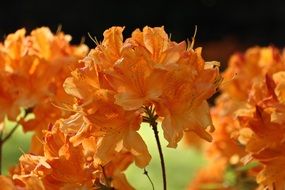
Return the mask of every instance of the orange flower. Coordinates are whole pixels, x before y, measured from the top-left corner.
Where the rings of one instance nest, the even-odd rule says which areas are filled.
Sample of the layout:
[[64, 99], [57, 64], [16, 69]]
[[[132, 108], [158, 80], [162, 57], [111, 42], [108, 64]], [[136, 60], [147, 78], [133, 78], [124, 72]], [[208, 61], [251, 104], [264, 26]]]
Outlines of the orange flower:
[[[50, 31], [48, 28], [40, 28], [31, 32], [30, 36], [25, 37], [25, 30], [21, 29], [14, 34], [10, 34], [5, 41], [2, 51], [2, 53], [5, 58], [5, 69], [11, 79], [16, 85], [12, 87], [16, 89], [17, 93], [15, 99], [16, 106], [29, 107], [33, 107], [45, 97], [54, 94], [54, 90], [56, 83], [60, 82], [55, 80], [60, 78], [62, 75], [58, 74], [64, 71], [68, 71], [65, 75], [69, 73], [68, 69], [62, 69], [67, 66], [72, 66], [79, 58], [85, 54], [83, 49], [81, 55], [76, 48], [78, 47], [72, 47], [68, 44], [70, 36], [65, 36], [61, 33], [55, 36]], [[84, 49], [85, 47], [82, 46], [78, 48]], [[44, 71], [49, 70], [49, 73]]]
[[[163, 28], [154, 28], [146, 27], [141, 31], [137, 30], [133, 32], [132, 37], [124, 41], [122, 35], [123, 28], [114, 27], [104, 31], [104, 40], [82, 61], [85, 65], [73, 71], [72, 76], [65, 81], [64, 86], [67, 93], [77, 98], [77, 107], [95, 128], [101, 131], [105, 131], [104, 137], [100, 137], [97, 155], [100, 161], [107, 162], [111, 159], [113, 154], [120, 151], [124, 148], [132, 152], [138, 165], [143, 168], [148, 162], [150, 157], [143, 141], [137, 132], [140, 124], [143, 106], [155, 105], [158, 114], [163, 120], [162, 125], [165, 137], [169, 142], [169, 147], [176, 147], [182, 136], [184, 131], [193, 131], [203, 138], [210, 141], [212, 137], [204, 130], [209, 126], [213, 128], [206, 99], [215, 93], [220, 81], [216, 62], [205, 63], [201, 56], [201, 49], [187, 49], [184, 41], [178, 44], [170, 41]], [[137, 142], [131, 144], [130, 140]]]
[[[227, 167], [240, 167], [244, 165], [240, 161], [246, 154], [243, 145], [242, 147], [235, 137], [238, 135], [239, 129], [238, 121], [235, 119], [234, 112], [241, 105], [233, 101], [227, 94], [223, 94], [223, 95], [219, 97], [214, 108], [211, 109], [211, 114], [215, 128], [215, 130], [212, 134], [213, 142], [205, 145], [203, 150], [205, 151], [209, 164], [201, 169], [196, 177], [192, 183], [190, 183], [190, 189], [201, 189], [205, 188], [222, 189], [240, 189], [240, 187], [234, 187], [238, 185], [242, 186], [243, 181], [240, 177], [239, 174], [235, 173], [237, 180], [234, 185], [227, 185], [227, 182], [225, 178], [226, 172]], [[248, 182], [249, 171], [244, 171], [243, 175]], [[235, 172], [234, 170], [231, 172]]]
[[[241, 71], [245, 71], [249, 69], [245, 74], [240, 73], [241, 78], [250, 78], [254, 80], [245, 80], [244, 87], [247, 86], [246, 89], [242, 89], [238, 92], [243, 93], [244, 97], [243, 99], [237, 98], [238, 100], [243, 101], [243, 106], [238, 107], [235, 114], [237, 115], [240, 127], [239, 134], [236, 138], [244, 145], [247, 155], [243, 160], [247, 162], [252, 160], [256, 160], [261, 163], [262, 168], [257, 177], [257, 181], [260, 185], [262, 187], [270, 189], [283, 189], [285, 185], [284, 180], [284, 174], [277, 169], [282, 167], [282, 162], [284, 155], [284, 148], [285, 130], [283, 126], [285, 121], [283, 112], [284, 108], [283, 95], [282, 95], [284, 79], [283, 74], [285, 68], [284, 59], [276, 48], [256, 48], [256, 49], [247, 50], [252, 57], [248, 58], [245, 63], [249, 63], [249, 66], [244, 65], [241, 69]], [[232, 93], [233, 91], [229, 90], [225, 85], [226, 92]], [[231, 94], [236, 98], [235, 94]], [[278, 173], [278, 178], [276, 175], [277, 171]]]
[[[160, 64], [158, 59], [168, 55], [168, 39], [167, 35], [162, 28], [153, 28], [145, 27], [143, 33], [138, 30], [133, 32], [132, 38], [127, 39], [121, 49], [121, 58], [116, 60], [116, 63], [113, 67], [113, 72], [108, 73], [108, 78], [111, 82], [113, 87], [118, 93], [115, 95], [117, 104], [128, 110], [133, 110], [141, 108], [144, 105], [148, 105], [153, 101], [158, 99], [162, 92], [163, 77], [163, 70], [155, 68], [157, 64]], [[143, 42], [140, 42], [143, 34], [147, 47], [144, 46]], [[160, 39], [161, 35], [164, 39]], [[160, 55], [164, 53], [164, 56]]]
[[29, 187], [38, 187], [40, 186], [39, 190], [43, 189], [44, 190], [43, 183], [41, 179], [41, 178], [46, 176], [46, 175], [51, 173], [51, 166], [47, 163], [47, 159], [43, 157], [26, 154], [25, 154], [20, 157], [20, 164], [19, 169], [20, 167], [20, 173], [13, 175], [13, 179], [17, 181], [21, 182], [19, 186], [25, 187], [29, 190]]
[[16, 187], [13, 183], [11, 179], [7, 177], [1, 175], [0, 177], [0, 181], [1, 187], [3, 190], [17, 190], [20, 189]]
[[[51, 190], [92, 189], [96, 186], [102, 188], [133, 189], [127, 181], [123, 172], [133, 161], [140, 168], [146, 167], [149, 163], [151, 158], [146, 145], [138, 131], [142, 122], [146, 120], [146, 110], [150, 107], [154, 108], [154, 120], [161, 119], [165, 139], [169, 142], [168, 147], [176, 147], [186, 130], [192, 132], [211, 142], [212, 136], [208, 133], [214, 130], [207, 101], [215, 92], [221, 81], [218, 68], [219, 64], [215, 62], [205, 62], [201, 55], [202, 48], [194, 49], [185, 42], [177, 43], [170, 40], [163, 27], [146, 27], [141, 31], [136, 29], [130, 38], [123, 40], [123, 27], [112, 27], [104, 32], [104, 40], [84, 58], [87, 49], [84, 45], [72, 47], [69, 43], [71, 37], [62, 33], [52, 34], [49, 29], [44, 27], [32, 31], [30, 35], [25, 36], [26, 31], [22, 29], [8, 36], [4, 43], [0, 45], [0, 119], [7, 115], [9, 119], [15, 120], [19, 112], [19, 108], [33, 108], [34, 118], [30, 120], [21, 119], [19, 123], [23, 125], [25, 131], [36, 131], [32, 143], [32, 153], [23, 155], [20, 159], [20, 163], [13, 173], [13, 181], [17, 188], [28, 189]], [[10, 182], [5, 179], [5, 183], [11, 186]]]
[[285, 156], [284, 152], [283, 155], [279, 157], [264, 161], [262, 163], [265, 165], [263, 170], [257, 175], [257, 179], [256, 179], [258, 183], [263, 184], [262, 187], [267, 189], [270, 190], [280, 190], [285, 188], [285, 181], [284, 179], [285, 173], [283, 169], [280, 169], [284, 167]]
[[[238, 126], [238, 122], [235, 120], [233, 115], [227, 115], [221, 114], [223, 110], [221, 110], [222, 106], [225, 106], [223, 105], [217, 105], [217, 107], [212, 110], [211, 113], [213, 118], [213, 122], [216, 127], [216, 129], [214, 133], [213, 134], [213, 143], [209, 144], [207, 151], [210, 157], [215, 158], [221, 158], [221, 157], [227, 160], [228, 164], [237, 164], [239, 161], [239, 159], [246, 155], [244, 148], [238, 142], [234, 137], [238, 134], [239, 130]], [[237, 158], [237, 162], [233, 160]], [[233, 162], [234, 161], [234, 163], [230, 163]]]
[[46, 131], [45, 134], [43, 147], [44, 151], [44, 156], [36, 156], [25, 154], [20, 159], [20, 173], [13, 176], [13, 178], [19, 180], [24, 183], [26, 188], [28, 189], [30, 180], [37, 179], [43, 188], [42, 189], [68, 189], [83, 187], [88, 187], [92, 187], [94, 178], [93, 177], [93, 172], [97, 171], [92, 165], [92, 160], [85, 160], [87, 159], [83, 153], [83, 150], [81, 146], [77, 147], [73, 147], [69, 142], [67, 136], [62, 133], [59, 129], [59, 125], [54, 125], [50, 131]]
[[234, 54], [230, 59], [228, 67], [224, 73], [224, 77], [225, 81], [230, 81], [220, 87], [230, 95], [230, 96], [236, 100], [246, 101], [247, 98], [253, 83], [264, 79], [262, 78], [267, 74], [271, 75], [273, 73], [281, 69], [284, 69], [284, 59], [277, 48], [271, 47], [267, 47], [263, 48], [259, 47], [254, 47], [249, 49], [243, 54]]
[[[80, 77], [75, 76], [67, 79], [64, 86], [67, 92], [81, 99], [82, 107], [84, 115], [88, 122], [92, 125], [88, 133], [82, 132], [87, 130], [88, 126], [79, 124], [84, 120], [76, 120], [72, 122], [79, 121], [78, 126], [82, 126], [77, 129], [77, 136], [80, 140], [79, 131], [81, 135], [87, 134], [89, 136], [101, 136], [99, 142], [98, 140], [97, 155], [100, 163], [104, 165], [111, 160], [114, 154], [121, 151], [124, 148], [131, 151], [136, 157], [136, 164], [141, 167], [145, 167], [148, 163], [150, 159], [150, 156], [147, 150], [145, 143], [136, 131], [139, 129], [139, 125], [141, 121], [139, 113], [125, 111], [120, 107], [114, 104], [114, 92], [108, 90], [100, 89], [99, 79], [96, 79], [98, 76], [94, 70], [90, 70], [86, 67], [87, 71], [81, 72]], [[64, 127], [68, 130], [68, 126]], [[75, 140], [73, 137], [71, 140]]]
[[58, 119], [66, 116], [70, 114], [65, 110], [61, 110], [52, 105], [61, 102], [61, 104], [69, 104], [73, 103], [72, 97], [67, 96], [62, 87], [65, 78], [70, 74], [70, 70], [74, 68], [80, 58], [84, 57], [88, 49], [85, 45], [73, 46], [69, 44], [71, 37], [60, 32], [54, 35], [48, 28], [42, 27], [32, 31], [30, 35], [25, 36], [26, 32], [25, 29], [18, 30], [13, 34], [8, 35], [3, 44], [0, 44], [0, 65], [1, 69], [0, 74], [0, 124], [6, 114], [10, 120], [15, 120], [19, 114], [20, 108], [28, 109], [33, 107], [34, 118], [29, 120], [23, 119], [18, 122], [23, 125], [24, 131], [35, 131], [36, 133], [33, 138], [31, 150], [34, 154], [42, 154], [42, 148], [39, 144], [39, 139], [43, 138], [42, 130], [47, 128], [49, 122], [53, 123]]
[[104, 32], [104, 38], [102, 43], [100, 45], [97, 41], [96, 43], [97, 47], [96, 48], [91, 50], [87, 56], [82, 60], [86, 65], [88, 67], [93, 67], [95, 64], [99, 71], [106, 70], [112, 70], [112, 68], [118, 59], [119, 60], [121, 57], [121, 51], [123, 44], [123, 37], [122, 33], [124, 29], [123, 27], [112, 27]]
[[106, 173], [106, 175], [111, 177], [112, 179], [111, 183], [113, 188], [118, 189], [127, 190], [131, 190], [135, 189], [127, 182], [126, 176], [122, 172], [126, 170], [129, 165], [133, 162], [133, 158], [132, 154], [125, 152], [121, 152], [110, 162], [104, 167], [104, 169]]
[[[257, 182], [260, 183], [260, 187], [272, 189], [276, 188], [281, 190], [284, 187], [283, 172], [277, 172], [278, 165], [282, 168], [281, 160], [284, 158], [284, 131], [283, 127], [284, 121], [283, 88], [284, 78], [285, 61], [279, 50], [273, 47], [267, 47], [263, 48], [257, 47], [248, 49], [244, 54], [239, 53], [232, 56], [229, 62], [229, 66], [223, 74], [225, 82], [221, 85], [222, 95], [217, 99], [215, 108], [211, 112], [213, 116], [213, 122], [217, 129], [213, 134], [213, 144], [210, 144], [207, 149], [209, 158], [213, 159], [221, 158], [225, 160], [226, 165], [233, 164], [237, 166], [254, 160], [260, 163], [260, 167], [254, 167], [260, 169], [253, 175], [257, 176]], [[252, 176], [250, 169], [243, 174], [246, 176]], [[279, 173], [277, 178], [276, 173]]]
[[[211, 136], [205, 128], [210, 127], [213, 132], [213, 127], [207, 99], [215, 93], [221, 79], [216, 62], [205, 62], [201, 55], [201, 47], [195, 50], [186, 46], [185, 42], [178, 43], [170, 41], [163, 27], [157, 28], [146, 27], [141, 31], [137, 30], [133, 32], [132, 37], [124, 41], [122, 35], [123, 27], [113, 27], [104, 32], [104, 40], [78, 64], [74, 64], [84, 53], [83, 48], [71, 47], [68, 43], [69, 37], [62, 34], [53, 35], [48, 29], [44, 28], [33, 31], [30, 36], [25, 37], [25, 32], [21, 31], [9, 37], [5, 46], [10, 47], [11, 59], [3, 76], [8, 75], [15, 84], [23, 83], [23, 96], [14, 96], [18, 103], [16, 107], [33, 107], [36, 118], [30, 121], [21, 120], [26, 130], [36, 130], [39, 142], [43, 138], [42, 146], [34, 146], [33, 152], [37, 155], [27, 154], [20, 159], [19, 173], [15, 171], [14, 178], [24, 187], [29, 188], [32, 184], [39, 189], [70, 189], [81, 188], [90, 189], [95, 185], [102, 187], [121, 189], [133, 189], [127, 182], [123, 171], [134, 161], [139, 168], [147, 166], [151, 158], [146, 145], [138, 131], [145, 115], [143, 108], [151, 106], [155, 107], [157, 117], [161, 118], [164, 136], [169, 143], [168, 147], [176, 147], [183, 135], [184, 130], [194, 132], [206, 140], [211, 141]], [[60, 111], [56, 111], [50, 105], [46, 105], [50, 98], [56, 106], [64, 108]], [[69, 72], [72, 69], [71, 76], [62, 82]], [[9, 90], [3, 89], [0, 94], [6, 95]], [[69, 98], [61, 89], [62, 84]], [[46, 69], [50, 71], [47, 75]], [[26, 82], [32, 80], [31, 84]]]
[[[182, 63], [181, 67], [168, 73], [161, 99], [157, 104], [158, 115], [164, 117], [162, 124], [164, 132], [164, 136], [169, 142], [168, 147], [176, 147], [182, 136], [184, 131], [192, 131], [194, 132], [206, 140], [211, 141], [211, 136], [204, 130], [208, 127], [212, 128], [209, 130], [212, 132], [214, 128], [213, 127], [209, 111], [208, 103], [206, 101], [210, 96], [214, 94], [218, 85], [217, 81], [218, 79], [218, 70], [214, 68], [211, 68], [211, 63], [204, 63], [200, 56], [201, 50], [197, 48], [196, 52], [189, 50], [188, 55]], [[193, 59], [199, 60], [196, 63]], [[204, 66], [209, 67], [204, 69]]]
[[220, 159], [209, 164], [204, 168], [200, 170], [196, 176], [193, 181], [188, 188], [188, 190], [199, 190], [211, 188], [211, 189], [228, 190], [233, 189], [224, 185], [223, 186], [224, 178], [224, 174], [226, 167], [226, 161], [222, 159]]
[[23, 155], [20, 159], [20, 166], [13, 173], [14, 184], [22, 188], [27, 189], [58, 190], [89, 189], [91, 190], [98, 186], [113, 187], [117, 189], [133, 189], [128, 183], [123, 172], [133, 161], [136, 158], [129, 152], [119, 152], [106, 163], [100, 164], [96, 161], [97, 157], [96, 147], [97, 139], [92, 137], [84, 139], [81, 143], [74, 147], [69, 140], [76, 134], [68, 133], [67, 135], [60, 130], [68, 121], [62, 120], [58, 120], [54, 126], [50, 126], [49, 130], [44, 132], [44, 143], [43, 141], [44, 156], [38, 156], [27, 154]]
[[124, 57], [121, 61], [117, 61], [115, 68], [114, 66], [115, 71], [112, 75], [111, 79], [114, 84], [115, 88], [118, 93], [115, 95], [116, 101], [115, 103], [121, 106], [127, 110], [135, 110], [140, 108], [144, 105], [150, 105], [151, 102], [158, 101], [162, 93], [162, 88], [164, 80], [164, 71], [159, 69], [155, 69], [146, 58], [141, 55], [141, 50], [137, 48], [133, 50], [130, 46], [130, 50], [124, 50]]
[[171, 41], [165, 31], [164, 32], [164, 27], [156, 27], [152, 28], [147, 26], [143, 28], [143, 32], [138, 29], [132, 33], [132, 37], [126, 40], [126, 46], [132, 46], [141, 49], [143, 54], [150, 63], [152, 65], [156, 68], [170, 70], [178, 66], [177, 63], [186, 49], [186, 43], [184, 42], [178, 43]]

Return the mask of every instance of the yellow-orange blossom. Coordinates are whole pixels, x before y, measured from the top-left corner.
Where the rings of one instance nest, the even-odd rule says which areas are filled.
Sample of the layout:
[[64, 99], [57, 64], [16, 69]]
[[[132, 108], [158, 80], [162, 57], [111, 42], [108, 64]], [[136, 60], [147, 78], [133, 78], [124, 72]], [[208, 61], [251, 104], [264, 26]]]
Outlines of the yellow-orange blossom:
[[[285, 160], [284, 143], [285, 136], [284, 119], [284, 106], [285, 62], [284, 55], [276, 47], [267, 47], [263, 48], [257, 47], [249, 48], [244, 54], [234, 54], [230, 59], [228, 69], [222, 74], [228, 82], [222, 85], [222, 94], [218, 99], [217, 104], [212, 111], [217, 129], [213, 135], [214, 143], [209, 146], [210, 157], [214, 162], [216, 159], [225, 160], [223, 164], [215, 165], [220, 168], [214, 170], [219, 171], [217, 177], [213, 177], [211, 172], [205, 176], [205, 168], [189, 188], [190, 189], [197, 189], [206, 184], [216, 183], [220, 184], [220, 189], [242, 189], [242, 187], [254, 189], [281, 190], [285, 189], [285, 173], [283, 169]], [[258, 165], [243, 171], [242, 176], [238, 176], [236, 169], [236, 184], [229, 186], [224, 178], [226, 169], [229, 165], [238, 167], [253, 161], [258, 161]], [[253, 182], [253, 187], [249, 186], [249, 181]], [[211, 171], [212, 167], [210, 164], [209, 168]]]
[[[93, 49], [89, 53], [79, 64], [75, 65], [70, 77], [66, 79], [63, 85], [65, 92], [70, 95], [65, 99], [63, 95], [55, 104], [70, 111], [64, 118], [58, 120], [43, 131], [42, 153], [35, 155], [26, 154], [21, 157], [19, 166], [13, 170], [13, 178], [16, 185], [22, 187], [44, 189], [91, 189], [95, 186], [119, 189], [133, 189], [127, 182], [123, 172], [133, 160], [138, 167], [143, 168], [147, 166], [151, 158], [146, 145], [138, 131], [143, 120], [144, 112], [144, 107], [154, 106], [157, 114], [162, 123], [163, 133], [169, 147], [175, 148], [182, 137], [184, 131], [192, 131], [205, 140], [211, 141], [211, 136], [208, 132], [214, 130], [207, 101], [215, 92], [221, 80], [217, 62], [205, 62], [201, 55], [202, 48], [193, 49], [187, 42], [176, 43], [170, 40], [162, 27], [146, 27], [141, 31], [136, 29], [130, 38], [123, 40], [123, 27], [112, 27], [104, 32], [104, 40]], [[32, 122], [28, 126], [32, 128]], [[6, 179], [2, 178], [9, 185]]]

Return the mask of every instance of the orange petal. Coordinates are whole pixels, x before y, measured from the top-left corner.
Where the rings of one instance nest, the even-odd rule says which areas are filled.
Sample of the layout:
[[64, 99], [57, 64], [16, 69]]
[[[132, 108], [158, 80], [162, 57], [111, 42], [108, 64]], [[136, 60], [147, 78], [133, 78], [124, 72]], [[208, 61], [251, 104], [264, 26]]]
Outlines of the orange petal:
[[135, 162], [138, 167], [142, 168], [146, 167], [149, 163], [151, 159], [151, 155], [149, 153], [146, 145], [142, 138], [137, 132], [133, 130], [129, 130], [125, 135], [123, 141], [123, 146], [132, 153], [135, 157]]

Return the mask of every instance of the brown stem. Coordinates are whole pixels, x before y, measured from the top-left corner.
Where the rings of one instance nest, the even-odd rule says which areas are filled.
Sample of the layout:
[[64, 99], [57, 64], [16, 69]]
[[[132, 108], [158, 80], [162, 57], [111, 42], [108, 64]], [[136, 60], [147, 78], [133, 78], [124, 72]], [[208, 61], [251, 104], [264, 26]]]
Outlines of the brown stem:
[[165, 163], [164, 158], [160, 141], [158, 133], [157, 124], [156, 120], [158, 117], [155, 113], [155, 112], [154, 108], [150, 107], [145, 107], [145, 110], [148, 117], [147, 118], [145, 121], [149, 123], [152, 128], [154, 132], [155, 137], [157, 146], [159, 153], [161, 164], [162, 173], [163, 183], [163, 190], [167, 190], [167, 186], [166, 173]]
[[[2, 164], [3, 150], [3, 146], [6, 141], [11, 137], [19, 126], [20, 126], [19, 121], [17, 121], [17, 123], [5, 137], [3, 137], [3, 132], [4, 128], [1, 130], [0, 135], [0, 176], [2, 173]], [[24, 113], [23, 119], [25, 119], [28, 114], [32, 112], [32, 108], [29, 108], [25, 110], [25, 115]]]
[[13, 134], [20, 125], [18, 122], [9, 133], [1, 140], [2, 144], [6, 142]]
[[152, 128], [154, 132], [157, 145], [159, 153], [161, 164], [162, 171], [163, 183], [163, 189], [165, 190], [167, 189], [166, 174], [165, 163], [163, 154], [162, 149], [159, 138], [157, 127], [157, 122], [154, 123], [156, 124], [152, 124]]
[[3, 150], [3, 146], [5, 142], [9, 139], [18, 127], [19, 125], [19, 123], [17, 123], [14, 127], [8, 134], [7, 136], [3, 138], [3, 129], [0, 133], [0, 175], [2, 175], [2, 164]]

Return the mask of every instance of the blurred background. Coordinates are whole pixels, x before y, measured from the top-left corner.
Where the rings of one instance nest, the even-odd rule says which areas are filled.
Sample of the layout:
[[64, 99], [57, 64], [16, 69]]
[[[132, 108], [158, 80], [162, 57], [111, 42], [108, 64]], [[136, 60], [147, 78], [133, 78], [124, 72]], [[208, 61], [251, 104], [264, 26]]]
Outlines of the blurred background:
[[205, 0], [179, 0], [175, 1], [151, 0], [138, 1], [130, 0], [81, 0], [77, 1], [61, 0], [48, 0], [44, 1], [38, 0], [8, 0], [1, 2], [0, 21], [0, 37], [4, 38], [6, 34], [13, 32], [19, 28], [24, 27], [30, 30], [40, 26], [48, 26], [55, 32], [60, 24], [63, 30], [73, 36], [73, 43], [79, 43], [84, 36], [86, 42], [90, 47], [94, 47], [94, 44], [87, 35], [88, 31], [92, 36], [96, 36], [98, 40], [102, 39], [102, 34], [105, 29], [115, 25], [126, 26], [125, 32], [125, 36], [129, 36], [134, 29], [141, 28], [146, 25], [151, 26], [164, 26], [167, 32], [172, 34], [172, 39], [178, 41], [184, 40], [193, 36], [195, 25], [199, 26], [195, 45], [204, 47], [204, 56], [208, 59], [215, 59], [220, 61], [225, 64], [230, 54], [238, 50], [243, 50], [250, 46], [257, 45], [268, 45], [273, 44], [282, 48], [285, 44], [285, 1], [280, 0], [262, 1], [253, 0], [249, 1]]
[[[37, 27], [44, 26], [49, 26], [54, 33], [61, 24], [63, 32], [72, 35], [74, 44], [79, 43], [84, 39], [86, 44], [91, 48], [95, 46], [94, 42], [88, 37], [88, 32], [100, 41], [104, 30], [114, 25], [125, 26], [124, 36], [128, 37], [135, 28], [142, 28], [146, 25], [151, 26], [164, 26], [167, 33], [171, 34], [171, 39], [179, 42], [193, 36], [196, 24], [198, 28], [195, 47], [203, 46], [203, 55], [206, 60], [216, 60], [221, 62], [224, 69], [230, 55], [237, 51], [242, 51], [251, 46], [258, 45], [262, 46], [273, 45], [281, 48], [285, 46], [285, 1], [237, 1], [215, 0], [197, 0], [157, 1], [113, 0], [89, 1], [85, 0], [75, 1], [59, 0], [55, 1], [51, 0], [46, 1], [34, 0], [7, 0], [1, 2], [0, 21], [0, 36], [2, 42], [7, 34], [14, 32], [18, 29], [24, 27], [29, 31]], [[198, 151], [180, 145], [178, 150], [167, 149], [164, 145], [169, 185], [169, 189], [185, 189], [199, 167], [205, 162]], [[7, 168], [16, 163], [21, 151], [28, 151], [29, 140], [30, 134], [25, 134], [19, 129], [16, 134], [4, 147], [4, 162], [5, 170], [7, 174]], [[148, 169], [151, 177], [156, 185], [156, 189], [160, 189], [160, 164], [151, 129], [144, 127], [142, 133], [150, 147], [150, 152], [154, 157]], [[142, 173], [144, 172], [132, 166], [128, 171], [128, 178], [137, 189], [151, 189], [146, 177]]]

